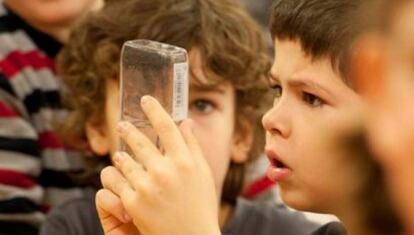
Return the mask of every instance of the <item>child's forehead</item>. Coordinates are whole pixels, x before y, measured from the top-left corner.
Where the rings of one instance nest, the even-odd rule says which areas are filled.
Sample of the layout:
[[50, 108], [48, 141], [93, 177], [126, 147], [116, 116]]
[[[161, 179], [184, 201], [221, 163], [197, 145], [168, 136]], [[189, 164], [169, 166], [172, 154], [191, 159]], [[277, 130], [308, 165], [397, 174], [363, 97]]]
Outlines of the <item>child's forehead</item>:
[[336, 78], [340, 78], [340, 75], [333, 68], [331, 62], [327, 57], [322, 59], [314, 60], [309, 59], [297, 61], [291, 60], [287, 62], [280, 63], [278, 64], [276, 60], [270, 71], [269, 75], [271, 79], [276, 80], [280, 82], [307, 82], [317, 84], [323, 84], [331, 82]]
[[286, 88], [291, 88], [297, 90], [318, 91], [324, 94], [328, 97], [332, 97], [343, 96], [336, 93], [341, 92], [347, 87], [345, 83], [339, 74], [333, 70], [329, 59], [326, 59], [326, 61], [313, 61], [307, 66], [300, 67], [300, 69], [292, 70], [287, 72], [283, 71], [285, 68], [278, 68], [277, 64], [273, 66], [271, 71], [269, 74], [269, 79], [271, 84], [280, 84]]
[[201, 83], [197, 81], [191, 80], [190, 81], [190, 92], [209, 92], [226, 93], [226, 92], [228, 89], [233, 87], [231, 83], [227, 81], [224, 80], [213, 83]]
[[275, 39], [275, 59], [272, 67], [271, 72], [279, 77], [289, 77], [293, 74], [302, 73], [311, 73], [315, 70], [319, 69], [318, 67], [324, 66], [329, 59], [322, 58], [317, 60], [313, 58], [304, 51], [302, 46], [299, 40], [281, 40]]
[[216, 74], [210, 69], [206, 67], [192, 66], [190, 60], [190, 72], [189, 70], [190, 87], [191, 89], [202, 90], [206, 91], [209, 90], [214, 90], [227, 85], [232, 85], [231, 81], [228, 80], [223, 77]]

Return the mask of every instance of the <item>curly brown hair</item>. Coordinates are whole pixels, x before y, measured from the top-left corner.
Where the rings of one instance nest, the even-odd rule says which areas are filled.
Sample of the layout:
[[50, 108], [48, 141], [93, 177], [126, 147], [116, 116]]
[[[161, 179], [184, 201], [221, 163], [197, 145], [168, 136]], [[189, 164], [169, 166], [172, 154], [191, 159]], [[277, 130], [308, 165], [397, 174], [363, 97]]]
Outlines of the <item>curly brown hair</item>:
[[[247, 121], [255, 127], [254, 143], [249, 155], [250, 161], [261, 154], [264, 144], [264, 132], [259, 120], [271, 101], [267, 87], [266, 75], [270, 67], [270, 61], [267, 55], [266, 44], [260, 28], [239, 5], [232, 0], [120, 0], [116, 1], [107, 1], [106, 5], [100, 12], [89, 15], [72, 33], [66, 47], [62, 51], [58, 61], [58, 69], [70, 93], [66, 98], [66, 102], [70, 111], [64, 125], [60, 128], [68, 144], [73, 141], [73, 136], [85, 139], [85, 123], [92, 119], [100, 120], [105, 100], [105, 79], [118, 79], [120, 54], [123, 43], [128, 40], [143, 39], [158, 41], [182, 47], [189, 50], [196, 47], [201, 53], [205, 67], [216, 76], [209, 76], [208, 81], [195, 78], [202, 86], [212, 86], [225, 81], [230, 82], [236, 90], [236, 130], [242, 135], [247, 129], [243, 122]], [[234, 204], [244, 185], [245, 164], [231, 163], [223, 188], [223, 200]], [[209, 77], [219, 77], [221, 80], [213, 80]], [[92, 164], [92, 168], [96, 168], [97, 164]]]

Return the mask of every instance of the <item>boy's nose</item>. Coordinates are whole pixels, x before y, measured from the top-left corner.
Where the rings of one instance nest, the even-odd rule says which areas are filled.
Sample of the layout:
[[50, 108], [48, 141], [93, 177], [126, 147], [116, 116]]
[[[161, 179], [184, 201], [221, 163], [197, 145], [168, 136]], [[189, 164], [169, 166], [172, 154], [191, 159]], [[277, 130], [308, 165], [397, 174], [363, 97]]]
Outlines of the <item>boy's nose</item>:
[[263, 116], [262, 120], [262, 124], [266, 131], [272, 135], [272, 136], [277, 135], [278, 135], [284, 138], [288, 138], [290, 136], [291, 132], [291, 128], [290, 121], [288, 117], [288, 110], [284, 110], [284, 112], [281, 108], [280, 105], [275, 105]]

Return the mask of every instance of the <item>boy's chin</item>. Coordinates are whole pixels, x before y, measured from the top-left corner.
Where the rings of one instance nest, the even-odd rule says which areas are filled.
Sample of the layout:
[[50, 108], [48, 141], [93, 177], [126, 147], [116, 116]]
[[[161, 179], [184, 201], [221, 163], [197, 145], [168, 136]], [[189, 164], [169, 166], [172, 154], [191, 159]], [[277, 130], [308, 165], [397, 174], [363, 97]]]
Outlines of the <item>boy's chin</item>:
[[329, 213], [324, 210], [321, 206], [316, 203], [316, 200], [312, 199], [312, 197], [307, 195], [299, 190], [293, 190], [290, 188], [285, 187], [281, 185], [280, 186], [280, 195], [282, 199], [283, 202], [289, 207], [296, 210], [303, 211], [318, 213]]

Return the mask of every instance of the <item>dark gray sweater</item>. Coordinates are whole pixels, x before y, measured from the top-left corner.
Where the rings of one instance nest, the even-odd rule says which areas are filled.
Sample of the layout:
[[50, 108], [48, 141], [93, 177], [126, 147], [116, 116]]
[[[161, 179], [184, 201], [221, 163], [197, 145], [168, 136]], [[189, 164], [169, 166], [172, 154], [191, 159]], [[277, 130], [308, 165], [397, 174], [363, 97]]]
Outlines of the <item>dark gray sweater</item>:
[[[278, 206], [273, 202], [254, 202], [243, 199], [238, 199], [235, 211], [233, 216], [223, 230], [223, 234], [242, 235], [309, 235], [318, 228], [318, 225], [308, 221], [301, 213], [293, 212], [282, 206]], [[102, 231], [95, 207], [94, 198], [94, 192], [88, 197], [73, 200], [55, 209], [48, 217], [41, 230], [41, 235], [104, 235]]]

